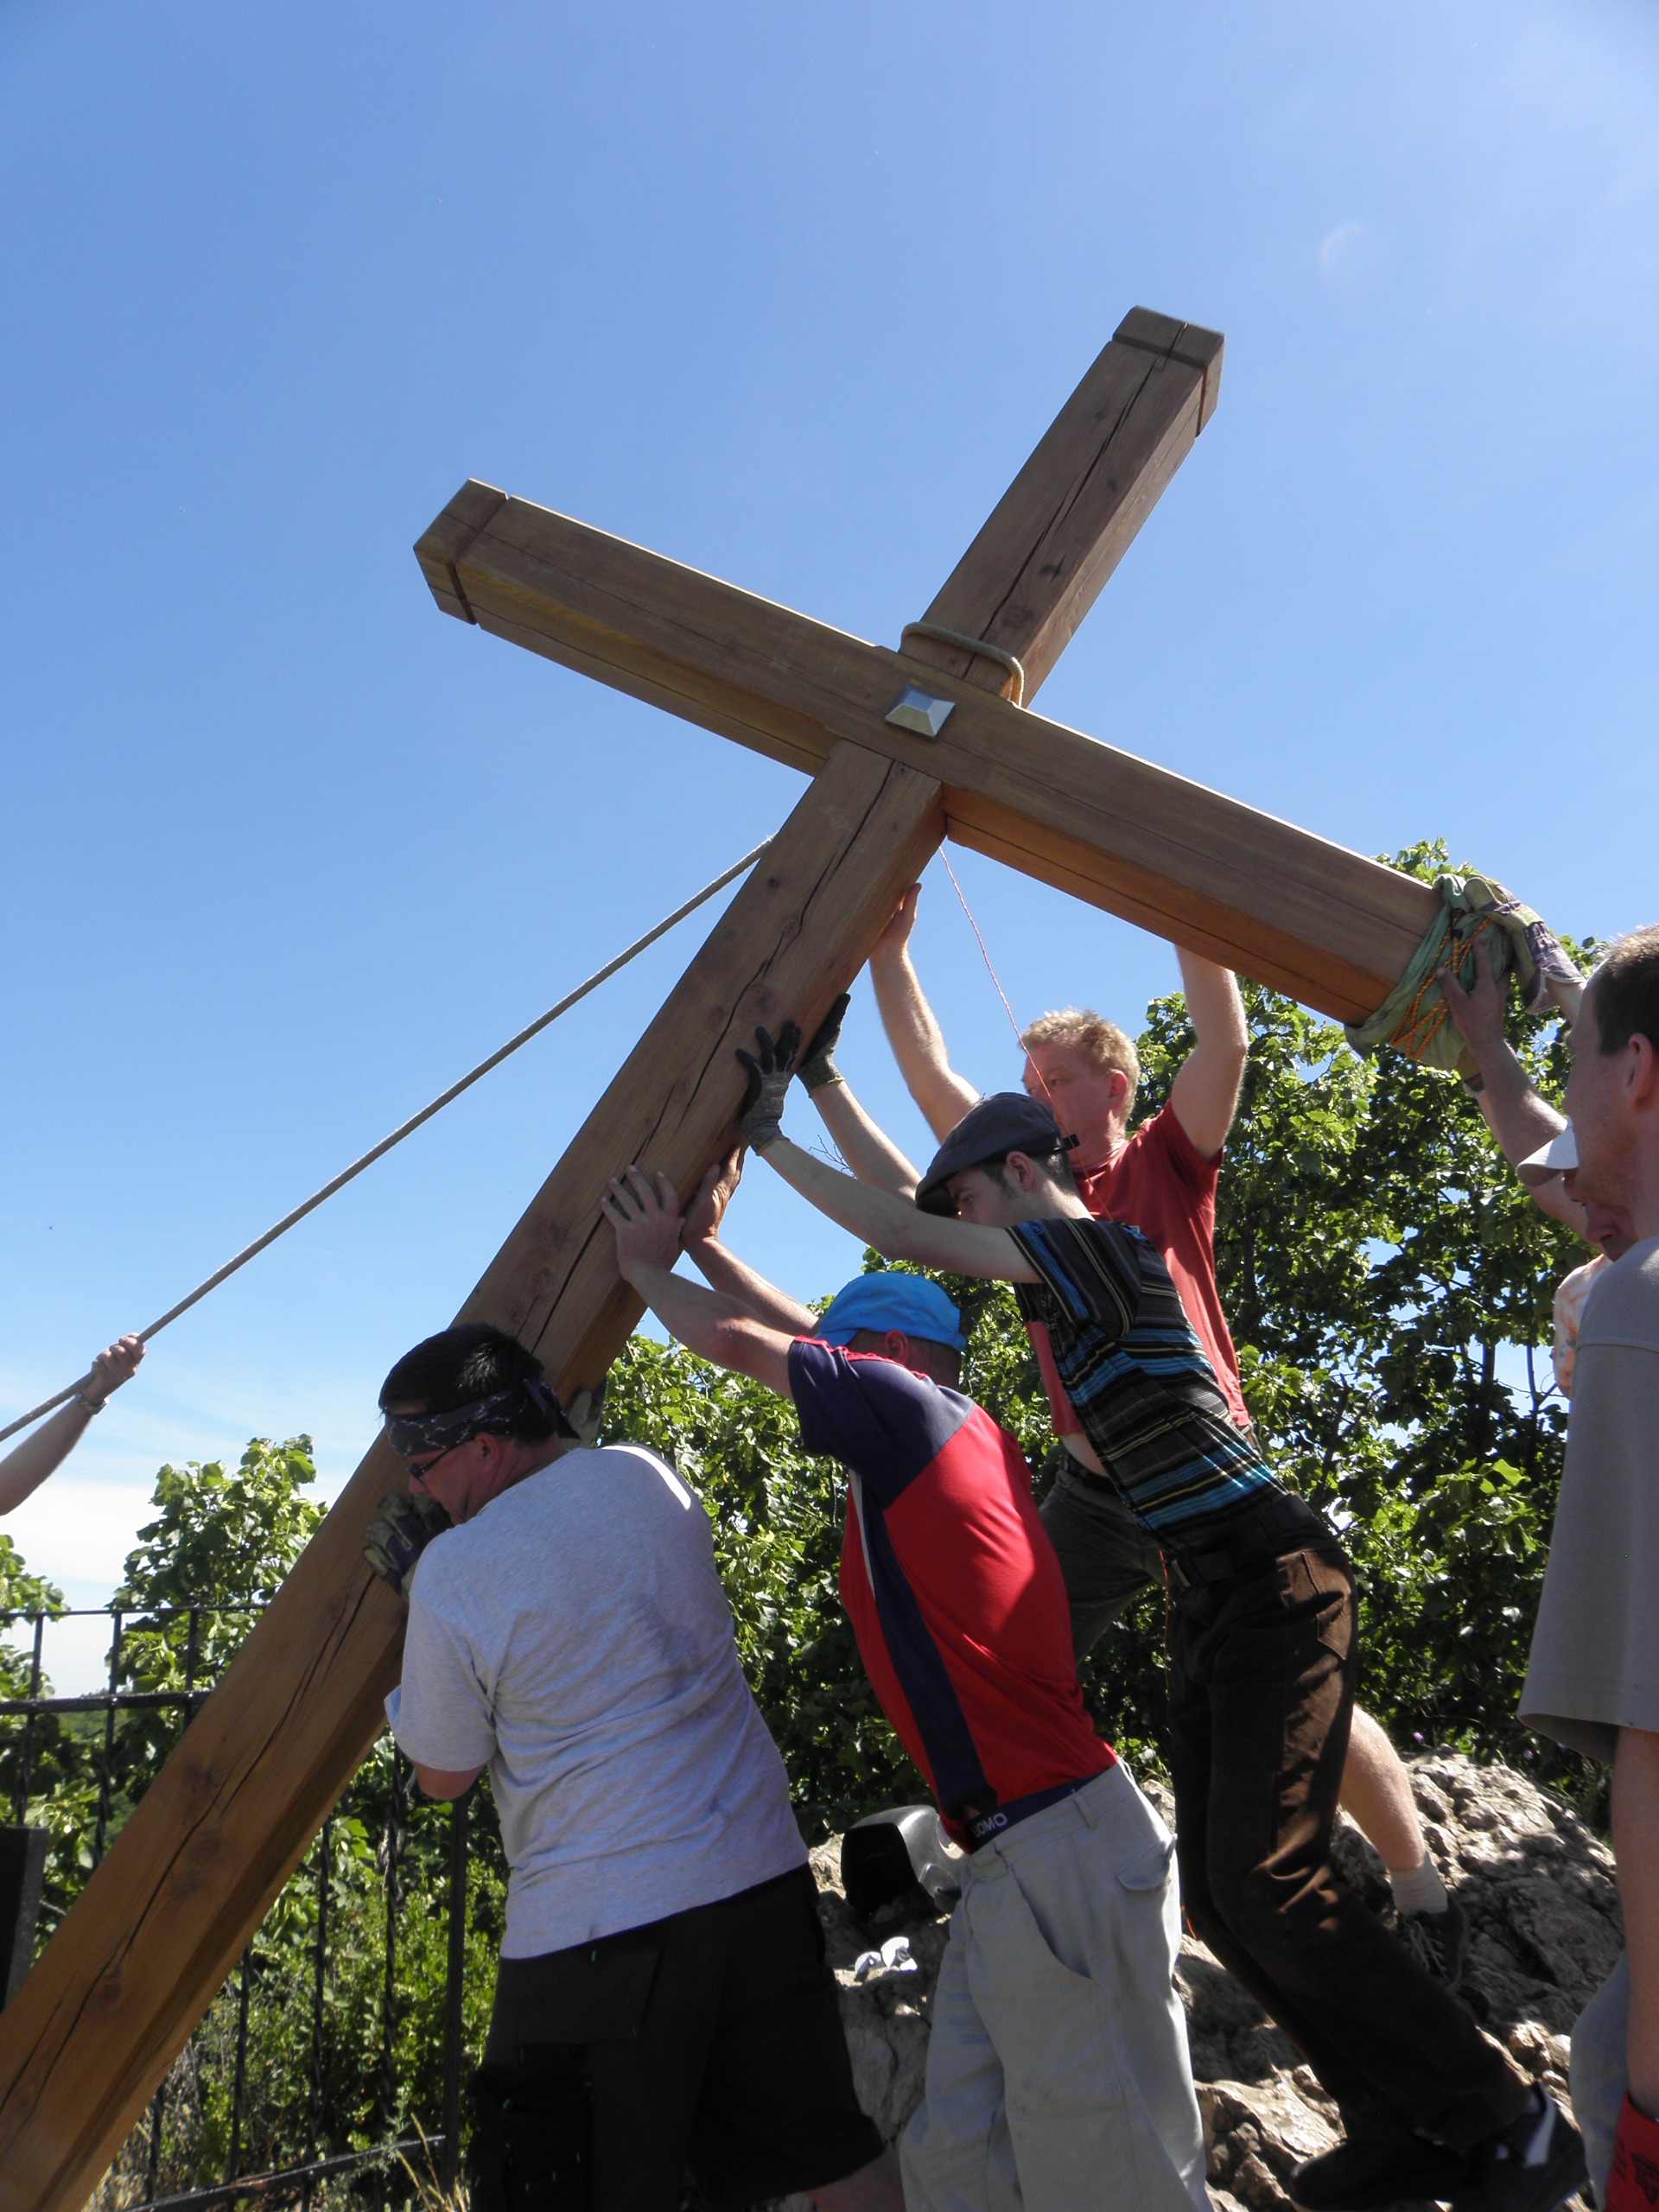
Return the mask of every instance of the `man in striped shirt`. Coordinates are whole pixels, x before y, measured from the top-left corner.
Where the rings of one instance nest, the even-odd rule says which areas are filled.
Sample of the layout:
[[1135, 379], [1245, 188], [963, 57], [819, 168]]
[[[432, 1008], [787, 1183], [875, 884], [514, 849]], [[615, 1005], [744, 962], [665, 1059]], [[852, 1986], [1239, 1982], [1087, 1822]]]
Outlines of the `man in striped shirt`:
[[762, 1032], [741, 1128], [767, 1163], [819, 1210], [889, 1257], [1012, 1283], [1027, 1317], [1046, 1324], [1058, 1372], [1102, 1471], [1163, 1548], [1171, 1588], [1169, 1729], [1182, 1891], [1189, 1917], [1207, 1944], [1297, 2042], [1342, 2112], [1348, 2140], [1298, 2171], [1293, 2194], [1311, 2212], [1362, 2212], [1414, 2196], [1450, 2202], [1455, 2212], [1551, 2212], [1583, 2182], [1582, 2145], [1562, 2112], [1521, 2076], [1443, 1984], [1421, 1967], [1334, 1871], [1330, 1848], [1357, 1667], [1353, 1576], [1338, 1543], [1318, 1514], [1277, 1484], [1250, 1436], [1238, 1429], [1158, 1252], [1132, 1227], [1091, 1217], [1071, 1179], [1065, 1139], [1050, 1109], [1020, 1093], [983, 1099], [950, 1134], [918, 1187], [916, 1205], [838, 1173], [784, 1138], [780, 1121], [799, 1034], [791, 1024], [775, 1048]]

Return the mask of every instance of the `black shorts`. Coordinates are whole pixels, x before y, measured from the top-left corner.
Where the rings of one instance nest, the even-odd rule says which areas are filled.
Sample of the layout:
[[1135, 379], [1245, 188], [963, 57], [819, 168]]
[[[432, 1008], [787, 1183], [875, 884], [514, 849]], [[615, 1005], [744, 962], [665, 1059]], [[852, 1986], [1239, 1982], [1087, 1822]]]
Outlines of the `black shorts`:
[[714, 2212], [728, 2212], [848, 2177], [880, 2155], [882, 2139], [858, 2104], [810, 1870], [803, 1867], [728, 1898], [559, 1952], [501, 1962], [484, 2065], [529, 2082], [585, 2082], [590, 2100], [593, 2206], [599, 2212], [620, 2205], [678, 2212], [688, 2166]]

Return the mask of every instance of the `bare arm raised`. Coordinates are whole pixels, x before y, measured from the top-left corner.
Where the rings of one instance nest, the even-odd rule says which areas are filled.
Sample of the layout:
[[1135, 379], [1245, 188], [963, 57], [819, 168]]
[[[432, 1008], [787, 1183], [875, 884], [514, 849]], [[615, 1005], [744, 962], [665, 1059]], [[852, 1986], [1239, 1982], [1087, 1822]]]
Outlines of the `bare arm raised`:
[[[1498, 982], [1483, 945], [1477, 940], [1474, 950], [1476, 981], [1466, 990], [1449, 966], [1436, 976], [1452, 1020], [1475, 1058], [1481, 1085], [1476, 1094], [1480, 1109], [1510, 1166], [1515, 1166], [1552, 1141], [1565, 1126], [1564, 1117], [1541, 1097], [1503, 1033], [1508, 986]], [[1556, 1177], [1530, 1192], [1541, 1209], [1589, 1240], [1586, 1207], [1567, 1196], [1562, 1179]]]
[[862, 1107], [839, 1070], [834, 1056], [851, 994], [842, 993], [812, 1039], [803, 1049], [797, 1075], [810, 1095], [842, 1157], [859, 1179], [907, 1199], [912, 1197], [920, 1178], [918, 1171]]
[[784, 1395], [791, 1395], [787, 1356], [795, 1334], [768, 1326], [744, 1300], [694, 1284], [673, 1273], [683, 1228], [677, 1192], [665, 1176], [659, 1174], [652, 1184], [632, 1165], [611, 1183], [601, 1205], [615, 1233], [620, 1271], [677, 1338], [696, 1354], [725, 1368], [744, 1373]]
[[[922, 990], [908, 949], [922, 886], [912, 884], [872, 951], [868, 967], [886, 1033], [912, 1098], [941, 1141], [979, 1099], [977, 1090], [951, 1067], [942, 1030]], [[852, 1163], [853, 1156], [842, 1144], [842, 1154]]]
[[1233, 973], [1178, 945], [1176, 949], [1195, 1044], [1173, 1083], [1169, 1102], [1181, 1127], [1200, 1155], [1208, 1160], [1222, 1150], [1233, 1122], [1248, 1055], [1249, 1031], [1242, 996]]
[[767, 1164], [820, 1211], [888, 1257], [986, 1279], [1033, 1283], [1040, 1279], [1006, 1230], [922, 1212], [911, 1203], [839, 1173], [779, 1135], [766, 1145], [763, 1155]]
[[0, 1514], [13, 1510], [55, 1471], [79, 1441], [93, 1415], [102, 1409], [110, 1394], [130, 1378], [143, 1358], [145, 1347], [136, 1335], [127, 1335], [98, 1355], [87, 1385], [0, 1461]]
[[682, 1232], [683, 1249], [714, 1289], [740, 1301], [757, 1319], [791, 1338], [813, 1332], [817, 1318], [758, 1274], [720, 1241], [719, 1230], [727, 1208], [741, 1180], [743, 1154], [741, 1146], [708, 1171], [684, 1217]]

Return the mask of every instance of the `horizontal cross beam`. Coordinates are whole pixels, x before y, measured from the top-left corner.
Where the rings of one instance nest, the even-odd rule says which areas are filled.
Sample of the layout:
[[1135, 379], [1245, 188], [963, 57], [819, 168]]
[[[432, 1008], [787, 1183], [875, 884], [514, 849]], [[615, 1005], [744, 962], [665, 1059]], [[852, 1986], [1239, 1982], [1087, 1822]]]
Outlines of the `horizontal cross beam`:
[[[855, 742], [941, 782], [950, 836], [1216, 959], [1344, 1021], [1366, 1019], [1392, 989], [1439, 909], [1433, 891], [1416, 880], [1014, 704], [919, 657], [881, 648], [552, 512], [475, 482], [465, 486], [421, 542], [422, 562], [441, 606], [485, 629], [810, 773], [841, 741]], [[949, 717], [934, 740], [893, 725], [887, 717], [908, 684], [951, 702]]]

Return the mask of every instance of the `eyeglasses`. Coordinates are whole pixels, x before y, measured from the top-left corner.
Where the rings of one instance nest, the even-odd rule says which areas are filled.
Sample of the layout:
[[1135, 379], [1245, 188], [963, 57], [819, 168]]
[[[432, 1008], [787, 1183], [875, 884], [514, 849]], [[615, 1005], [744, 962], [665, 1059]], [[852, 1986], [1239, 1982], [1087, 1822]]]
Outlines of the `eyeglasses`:
[[453, 1451], [460, 1449], [461, 1446], [451, 1446], [435, 1453], [423, 1462], [406, 1456], [404, 1463], [411, 1479], [424, 1481], [435, 1467], [449, 1456]]

